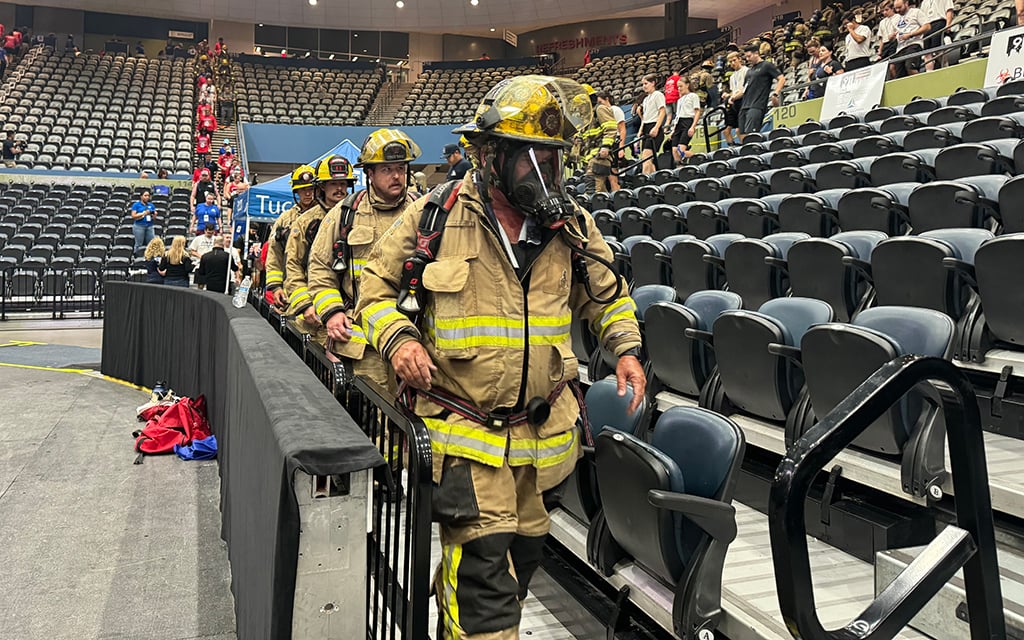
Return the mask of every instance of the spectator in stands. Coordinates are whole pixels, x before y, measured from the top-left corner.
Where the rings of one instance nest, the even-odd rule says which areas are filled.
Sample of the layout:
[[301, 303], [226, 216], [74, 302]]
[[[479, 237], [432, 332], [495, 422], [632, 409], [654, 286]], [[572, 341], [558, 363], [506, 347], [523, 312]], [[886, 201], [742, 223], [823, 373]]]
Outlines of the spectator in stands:
[[[217, 235], [218, 229], [212, 225], [208, 225], [202, 234], [196, 236], [188, 246], [189, 254], [197, 265], [203, 256], [213, 249], [215, 236]], [[195, 282], [198, 288], [203, 288], [206, 283], [205, 278], [196, 274]]]
[[[761, 59], [759, 44], [748, 44], [743, 50], [748, 66], [745, 84], [738, 97], [743, 98], [743, 105], [740, 114], [740, 141], [749, 133], [760, 131], [766, 113], [772, 101], [776, 102], [785, 84], [786, 78], [773, 63]], [[774, 89], [772, 85], [773, 79], [775, 83]]]
[[2, 157], [5, 167], [12, 168], [16, 167], [16, 158], [23, 151], [21, 142], [14, 141], [14, 131], [7, 131], [6, 136], [2, 144]]
[[596, 94], [598, 106], [605, 106], [609, 107], [616, 122], [617, 134], [615, 146], [619, 148], [611, 153], [611, 160], [612, 172], [608, 179], [610, 184], [610, 189], [614, 191], [619, 189], [619, 185], [617, 175], [618, 167], [625, 165], [625, 150], [621, 148], [626, 143], [627, 133], [625, 120], [625, 115], [621, 107], [614, 104], [610, 92], [603, 90]]
[[415, 184], [415, 191], [422, 195], [427, 194], [427, 184], [426, 175], [421, 171], [416, 171], [413, 175], [413, 180]]
[[211, 139], [210, 133], [201, 132], [196, 135], [196, 153], [198, 162], [205, 166], [209, 158]]
[[217, 121], [213, 114], [212, 107], [207, 113], [199, 117], [198, 127], [199, 133], [206, 133], [211, 135], [215, 133], [217, 129]]
[[[951, 25], [954, 17], [954, 8], [952, 0], [921, 0], [920, 9], [923, 13], [930, 26], [924, 48], [933, 48], [941, 46], [946, 29]], [[926, 69], [930, 71], [941, 66], [941, 54], [925, 56]]]
[[206, 202], [208, 193], [214, 193], [215, 199], [219, 198], [219, 192], [215, 183], [211, 178], [211, 174], [210, 170], [206, 168], [202, 168], [199, 172], [198, 180], [194, 183], [190, 198], [190, 203], [193, 216], [195, 215], [197, 205]]
[[870, 64], [871, 49], [870, 44], [871, 30], [868, 26], [860, 24], [857, 14], [850, 12], [845, 15], [843, 20], [847, 33], [845, 40], [846, 57], [844, 67], [847, 72], [865, 67]]
[[725, 97], [726, 103], [724, 136], [728, 144], [733, 145], [739, 134], [739, 114], [743, 104], [742, 92], [745, 82], [747, 71], [742, 55], [734, 50], [727, 55], [727, 63], [733, 68], [729, 80], [729, 90]]
[[158, 269], [158, 274], [164, 277], [164, 285], [189, 288], [189, 276], [192, 270], [192, 261], [185, 251], [185, 236], [175, 236], [172, 240], [171, 247], [160, 262]]
[[666, 120], [673, 123], [675, 116], [675, 106], [680, 96], [680, 91], [678, 87], [678, 82], [681, 78], [680, 72], [674, 72], [665, 80], [664, 93], [666, 105]]
[[141, 192], [138, 200], [131, 205], [129, 213], [133, 223], [134, 246], [133, 255], [139, 255], [140, 250], [144, 248], [152, 241], [155, 236], [154, 224], [157, 213], [155, 206], [151, 201], [152, 195], [150, 189], [144, 188]]
[[893, 7], [893, 0], [884, 0], [879, 7], [879, 11], [882, 17], [879, 19], [878, 28], [879, 45], [878, 52], [879, 60], [891, 57], [895, 54], [896, 47], [895, 14]]
[[[826, 44], [821, 44], [818, 49], [818, 64], [814, 67], [815, 73], [813, 80], [823, 80], [833, 75], [841, 74], [844, 70], [840, 63], [834, 57], [830, 46]], [[825, 86], [825, 82], [816, 82], [807, 88], [804, 96], [809, 99], [824, 97]]]
[[233, 148], [230, 139], [225, 138], [222, 142], [222, 146], [219, 148], [218, 153], [222, 155], [225, 154], [233, 154]]
[[162, 239], [158, 237], [154, 237], [150, 242], [145, 251], [144, 256], [147, 272], [146, 282], [153, 284], [163, 284], [165, 279], [159, 272], [160, 264], [166, 253], [165, 245]]
[[68, 34], [65, 42], [64, 49], [64, 53], [67, 55], [74, 55], [79, 52], [78, 48], [75, 43], [73, 34]]
[[641, 152], [643, 161], [642, 170], [644, 174], [654, 174], [657, 170], [657, 155], [661, 150], [664, 139], [664, 128], [666, 116], [665, 101], [663, 93], [657, 89], [657, 76], [653, 74], [646, 74], [642, 80], [642, 88], [645, 94], [640, 108], [641, 122]]
[[[923, 49], [924, 37], [930, 30], [931, 26], [923, 12], [919, 9], [910, 7], [907, 0], [894, 0], [893, 7], [895, 14], [893, 18], [896, 34], [896, 56], [903, 56], [910, 55]], [[922, 60], [918, 57], [913, 56], [907, 59], [894, 63], [894, 76], [898, 78], [910, 75], [915, 75], [919, 72]]]
[[229, 294], [229, 283], [228, 272], [229, 268], [234, 271], [238, 271], [238, 264], [234, 262], [224, 248], [224, 235], [217, 235], [212, 239], [212, 248], [201, 256], [196, 274], [196, 281], [205, 283], [206, 291]]
[[447, 161], [449, 165], [449, 169], [446, 175], [446, 180], [461, 180], [472, 167], [471, 163], [463, 157], [462, 148], [456, 143], [450, 143], [445, 145], [443, 152], [443, 156]]
[[[812, 37], [807, 42], [805, 47], [807, 55], [807, 81], [811, 81], [816, 80], [818, 68], [820, 64], [819, 55], [819, 49], [821, 45], [821, 41]], [[804, 97], [806, 99], [806, 89]]]
[[143, 42], [140, 40], [136, 42], [135, 51], [136, 55], [143, 56], [146, 54], [145, 49]]
[[227, 123], [229, 127], [234, 118], [234, 95], [233, 91], [230, 87], [226, 87], [222, 92], [218, 104], [220, 111], [220, 119]]
[[235, 201], [237, 196], [249, 189], [250, 185], [244, 180], [244, 175], [240, 172], [231, 175], [231, 181], [227, 186], [225, 190], [226, 197], [228, 201], [228, 205], [231, 209], [232, 213], [232, 217], [235, 210]]
[[157, 179], [164, 180], [168, 179], [169, 174], [167, 168], [160, 168], [157, 173]]
[[216, 229], [220, 227], [222, 223], [220, 209], [215, 202], [215, 193], [208, 191], [205, 194], [205, 201], [196, 207], [192, 219], [192, 225], [196, 230], [197, 233], [202, 233], [207, 228], [211, 226]]
[[700, 121], [701, 111], [700, 101], [696, 93], [690, 91], [690, 83], [689, 78], [680, 78], [678, 86], [680, 94], [676, 118], [673, 125], [671, 137], [671, 144], [673, 159], [677, 166], [682, 164], [685, 159], [693, 155], [689, 148], [690, 142]]
[[219, 56], [222, 51], [225, 47], [223, 37], [219, 37], [214, 47], [214, 54]]

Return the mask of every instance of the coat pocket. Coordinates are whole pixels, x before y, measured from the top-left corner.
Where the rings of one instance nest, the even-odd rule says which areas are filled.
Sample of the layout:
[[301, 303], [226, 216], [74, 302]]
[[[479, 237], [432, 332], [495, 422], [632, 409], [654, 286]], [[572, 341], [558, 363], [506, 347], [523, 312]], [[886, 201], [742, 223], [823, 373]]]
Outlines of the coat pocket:
[[423, 270], [423, 285], [431, 294], [431, 301], [425, 319], [438, 356], [450, 359], [470, 359], [478, 354], [480, 336], [486, 333], [486, 327], [478, 326], [481, 318], [478, 314], [476, 290], [470, 275], [471, 263], [469, 259], [448, 259], [429, 263]]

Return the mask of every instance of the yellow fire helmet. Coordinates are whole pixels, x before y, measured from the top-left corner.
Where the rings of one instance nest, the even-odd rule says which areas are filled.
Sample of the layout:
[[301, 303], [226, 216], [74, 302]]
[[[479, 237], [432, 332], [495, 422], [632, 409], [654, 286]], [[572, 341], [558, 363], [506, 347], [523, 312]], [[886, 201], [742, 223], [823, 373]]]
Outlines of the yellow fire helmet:
[[292, 172], [291, 179], [291, 189], [293, 192], [304, 188], [308, 188], [314, 186], [315, 176], [315, 172], [314, 168], [308, 165], [301, 165]]
[[591, 120], [593, 111], [589, 95], [584, 87], [571, 79], [537, 75], [525, 75], [502, 80], [486, 94], [478, 108], [473, 121], [454, 130], [458, 134], [464, 134], [471, 140], [479, 134], [564, 147], [571, 147], [573, 136], [582, 131]]
[[412, 162], [422, 154], [421, 149], [408, 135], [397, 129], [382, 128], [370, 133], [363, 144], [355, 166], [360, 167], [377, 164], [401, 162], [408, 163]]
[[322, 159], [317, 165], [315, 173], [315, 182], [320, 183], [336, 180], [346, 180], [351, 182], [355, 180], [355, 176], [353, 170], [352, 165], [347, 159], [340, 155], [332, 154]]

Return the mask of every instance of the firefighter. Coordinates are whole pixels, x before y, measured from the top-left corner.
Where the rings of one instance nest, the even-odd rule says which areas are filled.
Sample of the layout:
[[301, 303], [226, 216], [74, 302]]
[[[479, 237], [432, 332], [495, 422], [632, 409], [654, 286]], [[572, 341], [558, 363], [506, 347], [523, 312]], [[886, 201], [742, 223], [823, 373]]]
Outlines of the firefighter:
[[283, 288], [286, 257], [285, 252], [291, 225], [299, 215], [314, 205], [314, 168], [308, 165], [302, 165], [294, 170], [290, 179], [294, 205], [278, 217], [271, 229], [266, 261], [266, 286], [279, 310], [284, 311], [289, 304]]
[[365, 171], [368, 187], [347, 197], [329, 211], [321, 224], [310, 251], [308, 285], [316, 315], [326, 328], [330, 352], [353, 364], [353, 372], [368, 377], [382, 387], [388, 387], [389, 377], [384, 364], [376, 354], [364, 354], [366, 342], [361, 328], [352, 324], [350, 316], [355, 305], [359, 275], [374, 244], [413, 200], [409, 187], [410, 164], [422, 154], [418, 145], [403, 132], [393, 129], [380, 129], [371, 133], [363, 144], [357, 163]]
[[515, 640], [529, 581], [538, 566], [550, 522], [544, 498], [572, 473], [580, 453], [579, 413], [578, 368], [571, 346], [570, 328], [573, 318], [583, 318], [606, 348], [619, 357], [616, 373], [620, 395], [633, 385], [630, 413], [639, 405], [647, 381], [638, 358], [641, 339], [627, 284], [612, 271], [612, 254], [589, 213], [583, 211], [565, 191], [561, 161], [574, 136], [591, 121], [591, 106], [586, 91], [571, 79], [526, 75], [502, 81], [485, 95], [473, 122], [455, 130], [468, 138], [476, 156], [473, 168], [460, 183], [436, 186], [429, 198], [416, 201], [380, 239], [362, 273], [356, 313], [370, 344], [390, 363], [403, 386], [401, 400], [422, 418], [429, 431], [433, 456], [433, 518], [440, 523], [442, 558], [435, 580], [439, 614], [438, 638]]
[[316, 315], [307, 282], [307, 273], [309, 258], [309, 249], [316, 236], [320, 224], [326, 213], [344, 198], [351, 183], [353, 174], [350, 161], [339, 155], [332, 154], [319, 161], [314, 172], [314, 185], [316, 204], [296, 218], [291, 227], [287, 244], [284, 289], [289, 302], [289, 313], [296, 316], [296, 324], [303, 333], [311, 334], [321, 345], [326, 342], [327, 335]]

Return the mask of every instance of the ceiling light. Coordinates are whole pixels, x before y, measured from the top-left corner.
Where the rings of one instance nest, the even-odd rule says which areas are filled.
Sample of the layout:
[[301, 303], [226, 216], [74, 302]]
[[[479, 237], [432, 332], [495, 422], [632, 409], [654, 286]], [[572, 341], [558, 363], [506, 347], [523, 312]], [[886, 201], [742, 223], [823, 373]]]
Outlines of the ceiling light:
[[352, 33], [353, 37], [357, 37], [360, 35], [357, 33]]
[[470, 0], [470, 4], [473, 6], [477, 6], [479, 4], [479, 0]]
[[310, 6], [316, 6], [317, 4], [317, 0], [308, 0]]
[[259, 23], [258, 26], [258, 27], [262, 27], [261, 28], [265, 25], [263, 23]]
[[491, 32], [494, 32], [495, 30], [494, 26], [493, 28], [492, 26], [490, 29]]
[[367, 49], [363, 49], [363, 53], [367, 53]]
[[303, 57], [305, 58], [309, 58], [311, 54], [311, 52], [307, 51]]
[[379, 63], [381, 60], [382, 59], [378, 58], [374, 61], [377, 62]]
[[404, 8], [405, 4], [403, 1], [404, 0], [397, 0], [395, 4], [398, 9]]
[[358, 60], [358, 56], [353, 56], [352, 60], [353, 62]]
[[335, 58], [335, 54], [330, 54], [328, 59], [330, 60], [334, 60]]

